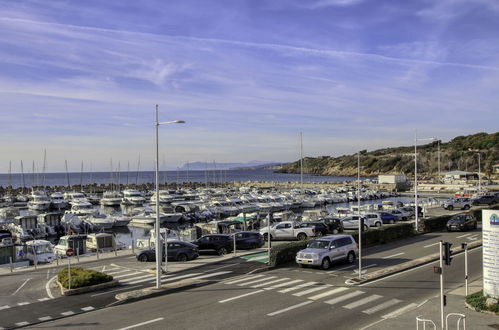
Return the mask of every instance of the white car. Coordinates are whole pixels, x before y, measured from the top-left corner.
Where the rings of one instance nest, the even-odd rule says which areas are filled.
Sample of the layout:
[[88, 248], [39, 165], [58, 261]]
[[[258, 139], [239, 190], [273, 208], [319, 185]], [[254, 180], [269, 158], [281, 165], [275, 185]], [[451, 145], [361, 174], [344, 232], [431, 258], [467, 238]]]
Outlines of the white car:
[[343, 226], [344, 229], [348, 229], [357, 230], [359, 227], [359, 219], [364, 219], [364, 223], [363, 230], [367, 230], [370, 226], [371, 221], [364, 216], [362, 215], [351, 215], [341, 219]]

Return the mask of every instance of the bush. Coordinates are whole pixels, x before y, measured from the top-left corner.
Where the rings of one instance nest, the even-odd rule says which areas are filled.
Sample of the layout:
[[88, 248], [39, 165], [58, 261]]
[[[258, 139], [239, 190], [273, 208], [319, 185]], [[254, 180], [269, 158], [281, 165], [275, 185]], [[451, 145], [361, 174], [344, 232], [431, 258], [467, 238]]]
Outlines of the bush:
[[452, 216], [453, 215], [445, 215], [441, 216], [427, 219], [423, 219], [424, 229], [425, 233], [426, 232], [438, 231], [446, 229], [446, 225], [448, 221]]
[[[389, 226], [383, 226], [375, 230], [371, 229], [363, 232], [362, 237], [362, 247], [368, 247], [393, 241], [405, 238], [414, 236], [415, 234], [413, 226], [411, 223], [399, 223]], [[350, 233], [358, 243], [358, 231]]]
[[488, 297], [483, 295], [483, 290], [480, 291], [475, 293], [467, 296], [466, 299], [466, 303], [467, 303], [478, 310], [483, 311], [489, 311], [493, 312], [498, 315], [499, 315], [499, 303], [494, 306], [490, 307], [490, 308], [486, 306], [486, 300]]
[[295, 260], [297, 252], [301, 250], [306, 248], [310, 240], [304, 241], [297, 241], [271, 247], [270, 258], [270, 266], [277, 266], [282, 265]]
[[[93, 270], [85, 269], [78, 267], [71, 267], [71, 289], [99, 284], [108, 282], [113, 280], [113, 277], [109, 275]], [[58, 272], [58, 281], [62, 284], [64, 288], [69, 288], [69, 282], [68, 269], [64, 268]]]

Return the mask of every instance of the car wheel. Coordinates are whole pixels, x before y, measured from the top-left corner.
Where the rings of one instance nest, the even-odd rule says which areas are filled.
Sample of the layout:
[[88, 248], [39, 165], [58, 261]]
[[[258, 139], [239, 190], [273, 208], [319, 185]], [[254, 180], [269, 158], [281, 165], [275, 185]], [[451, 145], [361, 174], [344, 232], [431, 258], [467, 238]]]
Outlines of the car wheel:
[[329, 258], [327, 257], [325, 258], [324, 258], [321, 264], [321, 269], [325, 270], [329, 269], [331, 264]]
[[307, 235], [303, 233], [299, 233], [301, 234], [298, 234], [297, 239], [301, 241], [305, 240], [307, 239]]
[[402, 221], [406, 221], [409, 219], [406, 217], [402, 217]]
[[375, 225], [375, 227], [381, 227], [382, 223], [380, 222], [376, 222]]
[[319, 230], [316, 234], [316, 237], [322, 237], [323, 235], [324, 234], [320, 231]]
[[390, 224], [394, 224], [395, 222], [392, 218], [389, 222]]
[[265, 241], [268, 241], [268, 234], [266, 233], [262, 235], [264, 236], [263, 237]]
[[354, 252], [350, 251], [347, 256], [347, 261], [350, 265], [351, 264], [355, 262], [355, 256]]
[[141, 254], [140, 256], [139, 254], [138, 261], [142, 262], [146, 262], [150, 260], [149, 259], [146, 254]]
[[182, 262], [184, 262], [188, 260], [188, 259], [187, 255], [182, 253], [183, 254], [179, 254], [177, 257], [177, 261]]
[[447, 210], [453, 211], [451, 210], [453, 210], [453, 206], [451, 205], [450, 204], [447, 208]]
[[470, 208], [470, 206], [468, 205], [466, 205], [462, 208], [465, 210], [471, 209]]
[[339, 230], [337, 229], [335, 229], [331, 232], [334, 234], [338, 234], [339, 232]]
[[364, 231], [367, 231], [369, 228], [367, 225], [364, 225]]
[[217, 252], [219, 254], [217, 255], [223, 256], [227, 254], [227, 249], [223, 247], [222, 247], [220, 248], [219, 248]]

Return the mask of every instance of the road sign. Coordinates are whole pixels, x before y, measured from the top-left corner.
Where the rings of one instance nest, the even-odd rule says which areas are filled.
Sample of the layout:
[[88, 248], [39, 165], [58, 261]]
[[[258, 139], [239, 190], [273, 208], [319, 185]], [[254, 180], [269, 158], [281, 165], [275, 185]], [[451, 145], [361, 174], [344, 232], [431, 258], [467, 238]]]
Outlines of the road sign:
[[69, 257], [73, 256], [74, 254], [74, 250], [70, 248], [71, 249], [67, 249], [66, 251], [66, 255]]

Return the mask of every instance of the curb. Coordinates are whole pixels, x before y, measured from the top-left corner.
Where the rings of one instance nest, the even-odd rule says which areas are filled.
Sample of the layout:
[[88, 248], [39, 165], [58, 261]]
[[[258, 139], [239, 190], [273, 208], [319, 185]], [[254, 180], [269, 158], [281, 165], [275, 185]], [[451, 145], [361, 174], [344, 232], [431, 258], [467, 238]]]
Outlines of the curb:
[[[364, 284], [393, 274], [413, 268], [439, 260], [441, 254], [435, 253], [428, 256], [412, 260], [399, 265], [394, 266], [389, 268], [385, 268], [368, 274], [360, 281], [356, 278], [349, 279], [344, 283], [351, 285], [355, 285]], [[476, 248], [482, 245], [482, 240], [478, 240], [470, 243], [468, 243], [468, 250]], [[461, 247], [457, 247], [452, 250], [452, 254], [458, 254], [464, 251]]]
[[108, 288], [113, 287], [121, 285], [120, 284], [118, 280], [114, 280], [107, 282], [94, 285], [90, 286], [88, 286], [72, 289], [68, 289], [64, 288], [62, 284], [57, 280], [56, 283], [58, 284], [62, 296], [66, 296], [73, 295], [90, 292]]
[[476, 312], [481, 313], [487, 314], [495, 316], [498, 316], [499, 314], [497, 314], [493, 312], [479, 309], [471, 305], [466, 302], [464, 302], [466, 308], [467, 308]]

